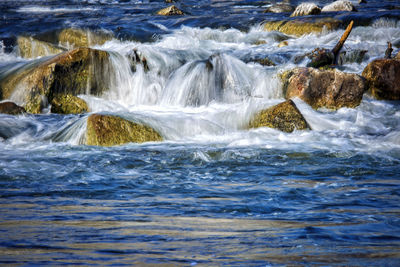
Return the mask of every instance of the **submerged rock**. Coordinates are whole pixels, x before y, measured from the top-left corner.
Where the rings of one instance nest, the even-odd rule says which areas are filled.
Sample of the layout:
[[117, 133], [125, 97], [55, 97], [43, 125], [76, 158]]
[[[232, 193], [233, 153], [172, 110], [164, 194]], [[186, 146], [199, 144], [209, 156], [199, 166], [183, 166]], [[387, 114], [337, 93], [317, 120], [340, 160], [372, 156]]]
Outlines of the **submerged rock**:
[[337, 29], [342, 26], [342, 22], [338, 20], [330, 18], [314, 19], [306, 18], [308, 19], [295, 20], [269, 21], [264, 23], [264, 30], [269, 31], [278, 31], [290, 35], [301, 36], [305, 34], [316, 33], [320, 33], [324, 31], [332, 31]]
[[280, 77], [283, 85], [282, 89], [287, 100], [294, 97], [299, 97], [315, 109], [323, 107], [331, 109], [337, 109], [343, 107], [355, 107], [359, 105], [362, 99], [363, 94], [365, 91], [365, 80], [360, 76], [356, 74], [345, 73], [335, 69], [331, 70], [321, 70], [313, 68], [299, 67], [283, 73]]
[[13, 102], [9, 101], [5, 101], [7, 102], [0, 102], [0, 113], [12, 115], [17, 115], [21, 114], [26, 113], [25, 109], [23, 107], [19, 106]]
[[52, 58], [35, 62], [8, 74], [0, 82], [0, 96], [4, 99], [10, 99], [19, 103], [24, 103], [27, 111], [31, 113], [40, 113], [43, 108], [47, 106], [48, 102], [52, 101], [53, 96], [60, 94], [78, 95], [83, 94], [99, 95], [108, 89], [109, 76], [113, 73], [109, 63], [109, 56], [107, 52], [103, 51], [86, 48], [79, 48], [59, 55]]
[[87, 145], [105, 146], [112, 146], [132, 142], [138, 143], [156, 141], [161, 141], [163, 140], [160, 134], [150, 127], [145, 125], [129, 121], [116, 116], [106, 115], [94, 114], [88, 117], [87, 123], [86, 142]]
[[275, 128], [285, 132], [292, 132], [295, 130], [305, 130], [310, 128], [307, 122], [292, 100], [288, 100], [270, 108], [263, 110], [255, 115], [255, 116], [251, 121], [249, 125], [250, 128], [265, 127]]
[[47, 42], [38, 40], [32, 37], [18, 36], [17, 40], [19, 55], [24, 58], [33, 58], [52, 55], [58, 54], [63, 52], [67, 50], [63, 48], [52, 44]]
[[356, 9], [353, 4], [349, 1], [345, 0], [340, 0], [336, 1], [323, 7], [321, 11], [323, 12], [327, 12], [344, 11], [356, 11]]
[[288, 3], [279, 3], [267, 8], [264, 12], [265, 13], [290, 13], [294, 11], [296, 9], [293, 6]]
[[101, 31], [94, 31], [86, 30], [75, 28], [69, 28], [67, 29], [63, 29], [58, 35], [58, 42], [69, 49], [80, 47], [87, 47], [97, 45], [101, 45], [110, 40], [114, 37], [110, 33]]
[[396, 59], [378, 59], [369, 63], [365, 69], [363, 70], [362, 75], [366, 78], [368, 91], [373, 96], [378, 99], [387, 100], [400, 100], [400, 60]]
[[276, 66], [276, 64], [271, 60], [267, 57], [263, 58], [260, 58], [252, 60], [250, 61], [258, 63], [261, 65], [266, 66]]
[[301, 16], [313, 15], [317, 15], [321, 13], [321, 9], [315, 4], [313, 3], [303, 3], [299, 5], [298, 5], [290, 17]]
[[182, 11], [174, 5], [173, 5], [166, 8], [162, 9], [157, 12], [158, 15], [169, 16], [180, 15], [184, 15], [184, 12]]
[[89, 110], [87, 103], [82, 99], [76, 96], [71, 95], [67, 94], [60, 94], [53, 96], [51, 102], [50, 101], [51, 107], [51, 113], [66, 114], [79, 114], [88, 112]]

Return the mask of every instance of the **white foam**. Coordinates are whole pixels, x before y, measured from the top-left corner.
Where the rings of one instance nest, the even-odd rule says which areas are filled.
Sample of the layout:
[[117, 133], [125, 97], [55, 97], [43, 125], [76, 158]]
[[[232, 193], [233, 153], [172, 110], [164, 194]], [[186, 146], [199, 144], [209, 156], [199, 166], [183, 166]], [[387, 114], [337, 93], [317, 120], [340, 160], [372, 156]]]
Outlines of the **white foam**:
[[99, 9], [97, 8], [92, 8], [86, 7], [88, 8], [64, 8], [66, 7], [60, 8], [52, 8], [41, 6], [27, 6], [17, 9], [17, 12], [24, 13], [67, 13], [86, 12], [91, 12], [96, 11]]

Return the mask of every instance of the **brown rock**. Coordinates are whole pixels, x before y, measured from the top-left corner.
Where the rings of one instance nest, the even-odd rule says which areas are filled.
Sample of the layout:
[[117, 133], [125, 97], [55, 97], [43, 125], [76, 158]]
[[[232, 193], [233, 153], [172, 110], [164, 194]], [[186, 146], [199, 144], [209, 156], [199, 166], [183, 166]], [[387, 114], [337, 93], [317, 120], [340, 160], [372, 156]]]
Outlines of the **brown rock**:
[[79, 48], [59, 55], [44, 61], [38, 61], [33, 64], [29, 64], [20, 69], [10, 73], [0, 81], [0, 94], [3, 99], [10, 99], [18, 102], [25, 103], [26, 110], [31, 113], [40, 113], [43, 108], [51, 101], [54, 95], [63, 94], [75, 95], [84, 94], [99, 95], [108, 89], [109, 76], [112, 72], [109, 62], [109, 56], [107, 52], [103, 51], [86, 48]]
[[24, 108], [19, 106], [13, 102], [9, 101], [5, 101], [7, 102], [0, 102], [0, 113], [13, 115], [17, 115], [22, 114], [26, 112]]
[[179, 9], [174, 5], [172, 5], [168, 7], [160, 10], [156, 13], [159, 15], [168, 16], [180, 15], [184, 15], [184, 12]]
[[106, 115], [94, 114], [88, 117], [87, 124], [86, 141], [87, 145], [106, 146], [112, 146], [132, 142], [138, 143], [154, 141], [162, 141], [161, 135], [148, 126], [126, 120], [116, 116]]
[[294, 11], [296, 9], [293, 6], [287, 3], [279, 3], [267, 8], [264, 12], [265, 13], [290, 13]]
[[283, 92], [287, 100], [297, 96], [307, 103], [315, 109], [323, 107], [331, 109], [337, 109], [343, 107], [355, 107], [359, 105], [362, 99], [363, 94], [365, 90], [365, 80], [360, 76], [356, 74], [345, 73], [335, 69], [331, 70], [321, 70], [313, 68], [299, 67], [285, 72], [281, 75], [281, 79], [283, 86]]
[[249, 126], [250, 128], [265, 127], [275, 128], [285, 132], [292, 132], [297, 129], [297, 130], [301, 130], [310, 129], [309, 125], [292, 100], [288, 100], [277, 105], [257, 113], [250, 123]]
[[378, 99], [387, 100], [400, 100], [400, 60], [396, 59], [379, 59], [373, 61], [367, 65], [367, 67], [363, 70], [362, 75], [366, 78], [368, 91], [373, 96]]
[[70, 49], [81, 47], [87, 47], [95, 45], [101, 45], [108, 41], [112, 39], [112, 34], [105, 32], [97, 31], [93, 31], [75, 28], [69, 28], [61, 31], [58, 35], [58, 42], [63, 46]]

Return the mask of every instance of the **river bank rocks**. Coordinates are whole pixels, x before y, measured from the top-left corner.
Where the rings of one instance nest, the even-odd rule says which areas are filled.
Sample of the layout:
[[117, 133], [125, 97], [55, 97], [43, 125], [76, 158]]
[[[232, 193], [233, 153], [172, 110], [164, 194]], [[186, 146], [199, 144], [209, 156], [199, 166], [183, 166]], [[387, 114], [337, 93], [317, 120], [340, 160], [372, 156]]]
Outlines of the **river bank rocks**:
[[362, 73], [362, 76], [365, 77], [368, 91], [371, 95], [378, 99], [385, 100], [400, 100], [400, 59], [378, 59], [369, 63]]
[[315, 33], [320, 33], [324, 31], [331, 31], [336, 30], [342, 27], [343, 25], [342, 21], [336, 19], [330, 18], [319, 18], [315, 19], [311, 18], [303, 18], [301, 19], [291, 20], [273, 21], [269, 21], [265, 22], [263, 26], [265, 31], [278, 31], [285, 34], [297, 36], [298, 37], [306, 34]]
[[0, 112], [1, 114], [18, 115], [26, 113], [25, 109], [23, 107], [19, 106], [13, 102], [9, 101], [4, 101], [6, 102], [0, 102]]
[[22, 103], [27, 111], [31, 113], [41, 113], [42, 109], [48, 105], [52, 100], [55, 95], [66, 94], [75, 96], [81, 94], [99, 95], [109, 89], [108, 88], [109, 77], [112, 73], [109, 61], [109, 56], [107, 52], [88, 48], [80, 48], [66, 52], [46, 60], [38, 61], [33, 64], [29, 64], [9, 73], [0, 82], [0, 93], [1, 99], [9, 99], [18, 103]]
[[345, 73], [335, 69], [331, 70], [323, 70], [312, 68], [302, 67], [298, 67], [287, 71], [280, 75], [282, 86], [284, 96], [288, 99], [295, 97], [298, 97], [315, 109], [322, 108], [322, 107], [335, 110], [342, 107], [355, 107], [359, 105], [366, 87], [364, 78], [356, 74]]
[[132, 122], [116, 116], [96, 114], [90, 115], [87, 120], [86, 145], [105, 146], [110, 146], [119, 145], [130, 142], [139, 143], [155, 141], [162, 141], [163, 139], [160, 134], [150, 127], [142, 124]]
[[68, 28], [60, 30], [48, 32], [35, 36], [19, 36], [17, 40], [19, 55], [24, 58], [33, 58], [58, 54], [74, 48], [84, 47], [88, 47], [96, 45], [101, 45], [113, 38], [113, 34], [102, 31], [93, 31], [75, 28]]
[[321, 11], [324, 12], [330, 12], [345, 11], [349, 11], [349, 12], [353, 11], [357, 11], [353, 4], [349, 1], [345, 0], [340, 0], [336, 1], [323, 7]]
[[286, 101], [267, 109], [263, 110], [256, 114], [249, 124], [249, 128], [268, 127], [277, 129], [289, 133], [295, 130], [303, 130], [310, 129], [309, 125], [292, 100], [290, 99]]
[[168, 16], [184, 15], [184, 12], [178, 8], [174, 5], [172, 5], [168, 7], [157, 11], [157, 15]]

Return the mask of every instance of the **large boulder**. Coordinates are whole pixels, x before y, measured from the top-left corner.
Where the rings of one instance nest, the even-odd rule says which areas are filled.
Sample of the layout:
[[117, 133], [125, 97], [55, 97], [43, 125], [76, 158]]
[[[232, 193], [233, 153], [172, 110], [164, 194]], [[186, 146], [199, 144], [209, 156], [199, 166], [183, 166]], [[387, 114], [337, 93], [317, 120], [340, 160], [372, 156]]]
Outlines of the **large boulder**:
[[51, 107], [51, 112], [53, 113], [64, 114], [79, 114], [88, 112], [89, 110], [87, 103], [82, 99], [76, 96], [71, 95], [67, 94], [58, 94], [53, 96], [51, 102], [50, 101]]
[[70, 49], [81, 47], [88, 47], [96, 45], [102, 45], [107, 41], [112, 39], [112, 34], [102, 31], [95, 31], [73, 28], [61, 29], [63, 30], [45, 32], [34, 36], [20, 36], [17, 38], [18, 50], [21, 57], [26, 58], [33, 58], [58, 54]]
[[24, 114], [26, 112], [24, 108], [20, 106], [19, 106], [13, 102], [9, 101], [4, 101], [6, 102], [0, 102], [0, 113], [14, 115]]
[[263, 110], [255, 115], [248, 126], [251, 128], [266, 127], [275, 128], [285, 132], [292, 132], [295, 130], [301, 130], [310, 129], [309, 125], [292, 100], [288, 100], [270, 108]]
[[400, 59], [378, 59], [369, 63], [365, 69], [363, 70], [362, 75], [367, 80], [367, 86], [369, 93], [378, 99], [387, 100], [400, 100]]
[[19, 55], [24, 58], [34, 58], [58, 54], [63, 52], [67, 50], [66, 49], [50, 43], [48, 42], [38, 40], [32, 37], [18, 36], [17, 40]]
[[366, 87], [365, 84], [365, 80], [360, 76], [356, 74], [345, 73], [334, 69], [322, 70], [313, 68], [299, 67], [285, 72], [281, 76], [283, 93], [287, 99], [298, 97], [307, 103], [315, 109], [323, 107], [330, 109], [337, 109], [343, 107], [355, 107], [359, 105]]
[[170, 16], [180, 15], [184, 15], [184, 12], [178, 8], [174, 5], [172, 5], [168, 7], [160, 10], [157, 13], [157, 15]]
[[163, 140], [160, 134], [150, 127], [145, 125], [129, 121], [116, 116], [96, 114], [90, 115], [87, 120], [86, 145], [107, 146], [112, 146], [132, 142], [138, 143], [156, 141], [161, 141]]
[[305, 19], [288, 20], [276, 21], [268, 21], [264, 23], [264, 30], [269, 31], [278, 31], [288, 35], [301, 36], [305, 34], [316, 33], [320, 33], [324, 31], [331, 31], [336, 30], [343, 25], [342, 21], [330, 18], [323, 18], [313, 19], [307, 18]]
[[349, 1], [345, 0], [340, 0], [336, 1], [323, 7], [321, 11], [323, 12], [327, 12], [344, 11], [356, 11], [356, 9], [353, 4]]
[[112, 69], [109, 62], [109, 55], [107, 52], [88, 48], [79, 48], [77, 49], [63, 53], [52, 58], [28, 63], [27, 65], [8, 73], [0, 81], [0, 96], [4, 99], [10, 99], [17, 103], [23, 103], [27, 111], [31, 113], [40, 113], [43, 108], [47, 106], [54, 96], [60, 94], [66, 94], [75, 95], [84, 94], [99, 95], [108, 90], [109, 76], [112, 75]]
[[302, 16], [313, 15], [317, 15], [321, 13], [321, 9], [315, 4], [310, 2], [308, 3], [302, 3], [296, 7], [296, 8], [292, 14], [291, 13], [291, 17]]

